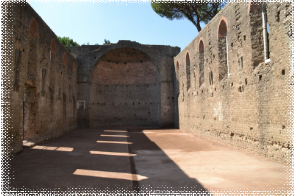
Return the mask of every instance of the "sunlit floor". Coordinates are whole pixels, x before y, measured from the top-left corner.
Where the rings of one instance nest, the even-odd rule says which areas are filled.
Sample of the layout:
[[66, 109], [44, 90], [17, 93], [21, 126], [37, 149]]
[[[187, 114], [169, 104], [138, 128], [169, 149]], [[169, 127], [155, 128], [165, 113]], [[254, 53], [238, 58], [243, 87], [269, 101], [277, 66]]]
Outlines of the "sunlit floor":
[[40, 144], [25, 150], [11, 160], [13, 181], [9, 185], [17, 189], [27, 188], [33, 190], [44, 188], [65, 191], [72, 187], [107, 189], [115, 189], [119, 186], [129, 190], [141, 191], [148, 188], [161, 190], [165, 189], [203, 191], [213, 193], [217, 191], [265, 191], [265, 193], [284, 192], [290, 191], [287, 185], [288, 175], [286, 166], [263, 158], [233, 149], [210, 140], [207, 140], [179, 130], [147, 130], [139, 129], [80, 129], [72, 131], [56, 139], [45, 144]]

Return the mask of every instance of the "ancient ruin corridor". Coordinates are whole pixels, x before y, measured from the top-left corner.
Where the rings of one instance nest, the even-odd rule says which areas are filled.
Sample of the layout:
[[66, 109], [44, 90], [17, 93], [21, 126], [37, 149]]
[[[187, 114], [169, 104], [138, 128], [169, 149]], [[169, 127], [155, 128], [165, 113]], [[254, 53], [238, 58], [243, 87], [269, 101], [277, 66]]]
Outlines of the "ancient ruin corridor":
[[99, 189], [103, 191], [107, 188], [119, 190], [124, 189], [131, 191], [142, 191], [147, 188], [151, 189], [197, 190], [207, 191], [211, 193], [217, 190], [226, 191], [236, 190], [241, 191], [253, 191], [257, 190], [264, 191], [278, 190], [286, 192], [287, 171], [285, 165], [269, 161], [264, 158], [258, 157], [191, 134], [177, 129], [115, 129], [75, 129], [49, 142], [25, 149], [11, 160], [12, 174], [15, 179], [11, 184], [12, 187], [33, 190], [41, 188], [45, 189], [66, 191], [74, 187]]

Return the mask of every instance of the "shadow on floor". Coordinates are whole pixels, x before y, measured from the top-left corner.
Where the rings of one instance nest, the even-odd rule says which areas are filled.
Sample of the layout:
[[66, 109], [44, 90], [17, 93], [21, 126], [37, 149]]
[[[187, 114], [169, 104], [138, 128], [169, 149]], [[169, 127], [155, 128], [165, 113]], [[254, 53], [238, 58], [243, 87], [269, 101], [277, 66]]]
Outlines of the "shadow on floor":
[[[30, 149], [26, 149], [21, 153], [11, 159], [10, 163], [12, 171], [10, 176], [14, 179], [9, 182], [10, 190], [25, 190], [36, 191], [41, 189], [65, 191], [78, 190], [89, 190], [93, 192], [109, 190], [134, 191], [139, 191], [141, 192], [155, 190], [200, 191], [208, 194], [206, 189], [195, 179], [188, 177], [168, 156], [139, 129], [112, 129], [80, 129], [74, 130], [54, 140], [47, 143], [38, 145]], [[129, 155], [134, 153], [134, 157]]]

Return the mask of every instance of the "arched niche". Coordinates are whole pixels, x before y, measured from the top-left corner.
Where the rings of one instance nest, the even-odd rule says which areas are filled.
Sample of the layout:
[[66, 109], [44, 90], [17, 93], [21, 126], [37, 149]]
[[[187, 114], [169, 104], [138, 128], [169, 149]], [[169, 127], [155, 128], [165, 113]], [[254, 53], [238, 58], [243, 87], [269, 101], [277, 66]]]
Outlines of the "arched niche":
[[35, 18], [32, 18], [30, 22], [29, 29], [29, 36], [32, 37], [39, 37], [38, 26], [36, 21]]
[[198, 51], [199, 49], [199, 56], [198, 54], [199, 58], [199, 88], [204, 82], [204, 42], [202, 37], [199, 42], [199, 46]]
[[160, 108], [161, 82], [158, 71], [148, 55], [141, 51], [130, 47], [125, 47], [112, 50], [106, 53], [98, 59], [93, 68], [90, 78], [91, 83], [89, 91], [89, 113], [90, 127], [115, 126], [130, 126], [153, 127], [160, 126]]
[[228, 75], [229, 75], [229, 71], [228, 46], [227, 34], [228, 30], [228, 26], [227, 21], [225, 17], [222, 17], [219, 23], [218, 29], [217, 33], [218, 32], [217, 36], [218, 38], [218, 51], [219, 69], [219, 81], [220, 81]]
[[179, 66], [180, 68], [179, 63], [177, 59], [176, 66], [176, 70], [179, 70]]
[[251, 34], [249, 38], [251, 41], [251, 48], [252, 60], [251, 60], [253, 68], [257, 67], [258, 65], [268, 59], [269, 57], [268, 37], [269, 33], [269, 26], [267, 22], [266, 2], [254, 2], [250, 1], [248, 5], [248, 10], [250, 21], [248, 27], [249, 27], [249, 31]]
[[64, 52], [63, 57], [63, 64], [66, 65], [68, 64], [67, 56], [66, 52]]
[[36, 22], [35, 18], [32, 18], [29, 25], [29, 50], [28, 69], [28, 78], [33, 81], [37, 80], [36, 79], [36, 74], [38, 58], [39, 39], [39, 35], [37, 22]]
[[186, 57], [186, 72], [187, 86], [187, 91], [189, 89], [191, 85], [190, 76], [190, 56], [188, 51], [187, 50]]
[[54, 38], [52, 38], [50, 45], [51, 54], [55, 54], [56, 52], [56, 46]]

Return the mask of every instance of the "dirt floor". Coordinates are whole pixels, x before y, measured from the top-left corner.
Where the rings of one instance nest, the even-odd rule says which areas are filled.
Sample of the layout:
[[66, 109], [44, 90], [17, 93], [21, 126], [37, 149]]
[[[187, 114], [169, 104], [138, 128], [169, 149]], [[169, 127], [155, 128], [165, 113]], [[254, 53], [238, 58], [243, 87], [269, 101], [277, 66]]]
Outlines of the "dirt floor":
[[53, 190], [60, 191], [83, 190], [101, 191], [105, 190], [144, 191], [163, 191], [194, 192], [199, 191], [214, 194], [220, 191], [244, 191], [264, 193], [286, 193], [290, 191], [287, 185], [288, 175], [286, 166], [278, 163], [269, 161], [263, 158], [233, 149], [210, 140], [203, 139], [197, 136], [174, 129], [162, 130], [146, 129], [77, 129], [49, 142], [26, 149], [11, 160], [11, 177], [15, 179], [10, 182], [10, 190]]

